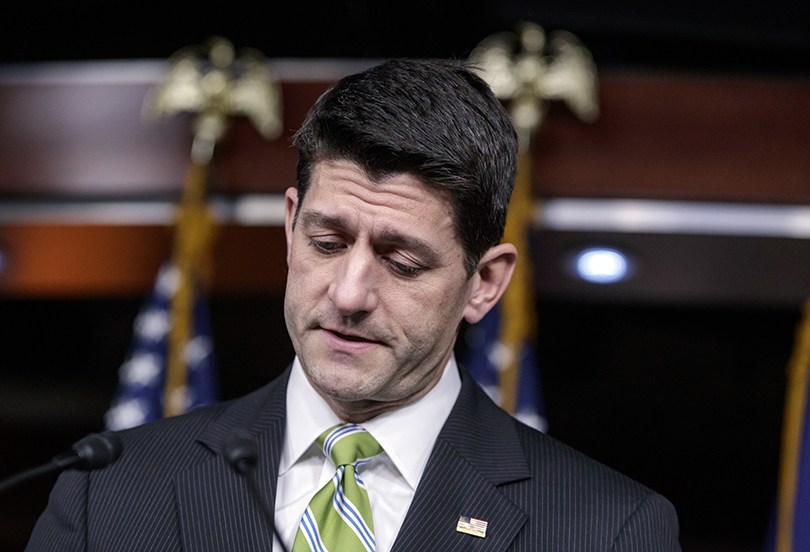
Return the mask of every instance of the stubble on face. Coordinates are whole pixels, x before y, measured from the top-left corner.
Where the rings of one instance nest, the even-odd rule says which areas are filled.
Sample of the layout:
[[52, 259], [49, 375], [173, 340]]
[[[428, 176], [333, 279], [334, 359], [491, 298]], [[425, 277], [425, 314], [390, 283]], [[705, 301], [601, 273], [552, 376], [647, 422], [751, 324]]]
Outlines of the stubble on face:
[[462, 251], [454, 232], [448, 202], [411, 175], [397, 175], [373, 183], [361, 169], [348, 161], [321, 162], [313, 173], [313, 179], [293, 229], [291, 219], [297, 206], [297, 193], [288, 191], [287, 226], [289, 274], [285, 299], [285, 317], [293, 344], [310, 382], [342, 419], [360, 421], [420, 399], [436, 384], [451, 353], [469, 291]]

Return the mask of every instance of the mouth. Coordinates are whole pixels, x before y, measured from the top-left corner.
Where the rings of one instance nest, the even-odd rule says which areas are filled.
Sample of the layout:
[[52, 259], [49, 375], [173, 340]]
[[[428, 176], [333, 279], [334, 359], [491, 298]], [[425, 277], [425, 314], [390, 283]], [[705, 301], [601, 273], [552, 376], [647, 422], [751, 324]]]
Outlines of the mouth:
[[322, 327], [323, 330], [328, 332], [335, 336], [348, 341], [361, 342], [376, 342], [376, 340], [363, 336], [359, 335], [351, 334], [343, 332], [333, 329]]
[[360, 335], [326, 327], [319, 328], [334, 339], [346, 343], [350, 343], [360, 345], [377, 345], [382, 343], [380, 341], [368, 336]]
[[373, 341], [362, 337], [341, 333], [342, 332], [332, 331], [333, 334], [345, 340], [350, 341], [360, 342], [369, 341]]

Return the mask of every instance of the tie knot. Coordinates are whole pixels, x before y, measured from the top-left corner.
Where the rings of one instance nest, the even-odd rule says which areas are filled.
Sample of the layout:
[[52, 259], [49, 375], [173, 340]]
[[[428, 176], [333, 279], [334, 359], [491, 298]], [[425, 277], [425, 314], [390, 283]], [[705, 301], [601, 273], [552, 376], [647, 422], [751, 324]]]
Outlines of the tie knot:
[[357, 460], [370, 458], [379, 454], [384, 451], [377, 441], [361, 426], [357, 424], [347, 424], [343, 423], [332, 427], [319, 436], [316, 442], [321, 446], [325, 455], [330, 458], [335, 466], [354, 464]]

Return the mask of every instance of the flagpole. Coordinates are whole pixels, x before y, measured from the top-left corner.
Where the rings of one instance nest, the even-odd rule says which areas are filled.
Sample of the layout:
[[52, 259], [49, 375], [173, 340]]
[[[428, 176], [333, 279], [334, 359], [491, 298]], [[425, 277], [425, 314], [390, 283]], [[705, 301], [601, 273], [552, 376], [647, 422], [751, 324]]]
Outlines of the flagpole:
[[802, 318], [796, 332], [796, 342], [788, 367], [788, 377], [784, 413], [778, 496], [777, 515], [776, 552], [792, 552], [793, 546], [795, 519], [795, 511], [799, 478], [800, 459], [807, 404], [808, 385], [810, 381], [810, 298], [804, 304]]
[[192, 334], [193, 308], [198, 285], [202, 287], [200, 291], [205, 294], [209, 275], [211, 250], [216, 230], [215, 222], [207, 206], [207, 177], [210, 164], [202, 159], [189, 163], [182, 200], [175, 223], [172, 262], [177, 287], [171, 301], [170, 311], [172, 323], [169, 334], [166, 377], [164, 390], [163, 413], [166, 418], [185, 412], [187, 401], [188, 363], [186, 357], [186, 347]]
[[219, 36], [208, 41], [206, 56], [201, 56], [199, 48], [183, 48], [172, 56], [169, 70], [165, 78], [148, 92], [144, 102], [144, 115], [152, 119], [164, 119], [180, 111], [196, 112], [190, 163], [187, 167], [182, 198], [175, 217], [171, 268], [175, 287], [170, 306], [171, 325], [169, 333], [162, 415], [169, 417], [185, 412], [188, 404], [188, 345], [193, 332], [193, 311], [198, 293], [205, 293], [211, 274], [211, 251], [216, 232], [216, 224], [208, 204], [208, 178], [216, 145], [225, 133], [231, 116], [247, 116], [262, 136], [268, 139], [277, 138], [281, 132], [281, 91], [267, 62], [257, 50], [245, 50], [238, 59], [231, 43]]
[[529, 148], [523, 145], [519, 154], [515, 186], [510, 202], [504, 234], [504, 241], [514, 244], [519, 252], [519, 261], [516, 265], [512, 279], [502, 299], [505, 311], [510, 315], [504, 317], [500, 335], [500, 342], [504, 344], [508, 353], [508, 361], [500, 373], [498, 380], [501, 391], [501, 406], [508, 412], [514, 414], [517, 408], [520, 362], [520, 350], [524, 343], [534, 344], [536, 332], [536, 317], [532, 277], [530, 269], [531, 263], [529, 258], [530, 252], [527, 229], [531, 227], [534, 203], [531, 190], [531, 157]]
[[532, 22], [519, 23], [517, 33], [498, 33], [486, 38], [471, 53], [469, 60], [501, 100], [509, 100], [509, 113], [518, 136], [519, 147], [516, 179], [509, 205], [503, 240], [517, 246], [518, 260], [511, 282], [501, 300], [502, 313], [494, 357], [497, 370], [498, 404], [509, 413], [519, 416], [520, 402], [521, 371], [535, 367], [523, 367], [527, 352], [536, 346], [537, 320], [529, 238], [536, 206], [532, 190], [532, 138], [544, 120], [548, 101], [563, 100], [582, 121], [593, 122], [598, 114], [596, 70], [588, 50], [570, 33], [558, 31], [547, 40], [544, 30]]

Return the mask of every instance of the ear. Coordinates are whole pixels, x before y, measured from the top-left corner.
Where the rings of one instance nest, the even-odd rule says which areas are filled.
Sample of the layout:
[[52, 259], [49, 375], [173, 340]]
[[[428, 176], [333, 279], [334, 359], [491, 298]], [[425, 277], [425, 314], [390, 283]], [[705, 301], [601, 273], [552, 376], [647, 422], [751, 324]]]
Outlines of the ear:
[[489, 249], [480, 260], [473, 278], [471, 294], [464, 311], [464, 319], [472, 325], [481, 320], [488, 311], [495, 306], [505, 291], [510, 281], [517, 262], [517, 249], [513, 244], [503, 243]]
[[285, 225], [284, 223], [287, 249], [286, 258], [287, 263], [289, 266], [293, 237], [294, 219], [298, 202], [298, 190], [294, 187], [289, 187], [285, 193]]

